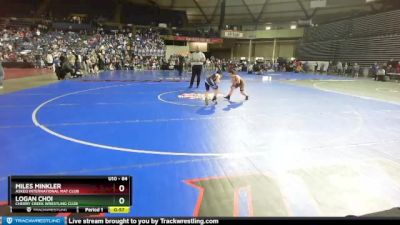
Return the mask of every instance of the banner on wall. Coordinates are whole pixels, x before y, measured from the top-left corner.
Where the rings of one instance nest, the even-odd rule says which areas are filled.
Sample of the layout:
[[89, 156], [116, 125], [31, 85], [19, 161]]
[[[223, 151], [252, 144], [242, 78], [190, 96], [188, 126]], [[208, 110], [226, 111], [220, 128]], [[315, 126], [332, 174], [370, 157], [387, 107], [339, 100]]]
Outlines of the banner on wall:
[[217, 44], [218, 43], [223, 43], [223, 39], [221, 38], [208, 38], [194, 37], [178, 36], [174, 36], [174, 40], [179, 41], [197, 42], [201, 42]]
[[310, 3], [310, 8], [322, 8], [327, 6], [327, 0], [311, 0]]
[[192, 53], [193, 52], [197, 50], [197, 48], [202, 52], [208, 52], [208, 43], [204, 42], [190, 42], [189, 45], [189, 49]]
[[221, 33], [223, 33], [223, 37], [228, 38], [242, 38], [244, 37], [244, 33], [242, 32], [236, 31], [226, 30]]
[[177, 54], [180, 55], [186, 56], [190, 53], [189, 46], [181, 46], [167, 45], [166, 48], [166, 58], [169, 59], [171, 55]]

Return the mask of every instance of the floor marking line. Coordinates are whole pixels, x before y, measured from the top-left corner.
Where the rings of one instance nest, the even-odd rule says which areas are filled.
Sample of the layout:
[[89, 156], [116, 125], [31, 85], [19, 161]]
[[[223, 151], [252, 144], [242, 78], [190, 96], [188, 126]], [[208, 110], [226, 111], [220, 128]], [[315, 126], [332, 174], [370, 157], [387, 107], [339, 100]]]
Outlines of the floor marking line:
[[233, 215], [234, 217], [238, 217], [253, 216], [253, 202], [251, 186], [247, 185], [248, 186], [236, 188], [234, 192], [234, 200]]
[[96, 143], [82, 140], [66, 136], [62, 134], [55, 132], [39, 122], [37, 118], [37, 115], [41, 108], [50, 103], [54, 101], [62, 98], [68, 96], [87, 92], [97, 90], [113, 88], [118, 87], [127, 86], [129, 85], [111, 85], [113, 86], [108, 86], [89, 89], [78, 91], [73, 92], [61, 95], [50, 99], [42, 103], [34, 109], [31, 116], [33, 124], [37, 127], [41, 129], [49, 134], [64, 140], [88, 146], [110, 150], [115, 151], [134, 153], [156, 155], [181, 156], [203, 157], [226, 156], [238, 155], [242, 156], [259, 155], [265, 152], [241, 153], [236, 152], [218, 153], [202, 153], [182, 152], [164, 151], [146, 150], [136, 149], [106, 145]]
[[36, 126], [30, 125], [7, 125], [5, 126], [0, 126], [0, 129], [7, 129], [22, 128], [31, 128]]
[[383, 93], [389, 93], [387, 92], [394, 93], [399, 93], [399, 90], [397, 90], [390, 88], [375, 88], [376, 91]]
[[189, 180], [185, 180], [187, 181], [182, 181], [186, 184], [198, 190], [198, 194], [195, 206], [193, 212], [193, 216], [198, 218], [200, 210], [203, 200], [204, 196], [204, 191], [205, 191], [203, 187], [197, 185]]
[[171, 101], [165, 100], [161, 97], [167, 94], [175, 93], [180, 92], [186, 91], [184, 90], [178, 90], [176, 91], [172, 91], [166, 92], [159, 94], [157, 98], [161, 101], [165, 103], [177, 105], [183, 106], [198, 107], [202, 107], [205, 105], [199, 105], [201, 104], [198, 105], [182, 103]]
[[53, 95], [53, 93], [17, 93], [19, 94], [13, 93], [9, 93], [9, 95], [20, 96], [33, 96], [48, 95]]
[[[163, 122], [189, 121], [211, 120], [224, 118], [225, 119], [239, 119], [244, 117], [242, 116], [211, 116], [209, 117], [203, 117], [199, 118], [195, 117], [181, 118], [176, 118], [154, 119], [150, 119], [138, 120], [140, 119], [132, 120], [110, 121], [104, 121], [82, 122], [68, 122], [42, 124], [45, 126], [57, 127], [60, 126], [71, 126], [94, 125], [98, 125], [119, 124], [140, 123]], [[26, 128], [35, 127], [34, 125], [0, 125], [0, 129]], [[353, 114], [358, 116], [356, 117], [361, 117], [360, 113], [352, 110], [353, 111], [345, 111], [335, 113], [349, 114]], [[372, 110], [372, 112], [379, 112], [392, 113], [399, 112], [396, 110]], [[248, 115], [245, 117], [268, 117], [264, 114], [256, 114], [254, 115]], [[284, 114], [289, 116], [299, 116], [299, 114]], [[360, 122], [362, 123], [363, 118], [360, 118]], [[360, 129], [359, 125], [356, 129]]]
[[[142, 164], [136, 164], [121, 166], [108, 167], [96, 169], [84, 169], [76, 171], [67, 171], [59, 172], [47, 173], [37, 174], [40, 175], [59, 175], [80, 174], [90, 174], [96, 172], [102, 172], [119, 170], [132, 169], [139, 169], [165, 166], [182, 164], [195, 163], [207, 161], [218, 160], [230, 158], [235, 158], [233, 157], [206, 157], [202, 158], [199, 158], [187, 160], [174, 160], [163, 162], [146, 163]], [[5, 181], [9, 178], [7, 177], [0, 177], [0, 182]], [[241, 157], [237, 157], [237, 159], [241, 159]]]
[[[87, 104], [77, 103], [65, 103], [50, 105], [46, 107], [68, 106], [78, 106], [97, 105], [142, 105], [151, 104], [149, 103], [143, 102], [139, 103], [131, 102], [98, 102], [94, 103]], [[5, 108], [16, 108], [31, 107], [35, 107], [38, 105], [0, 105], [0, 109]]]
[[313, 87], [321, 91], [327, 92], [344, 95], [348, 96], [355, 97], [366, 100], [370, 100], [382, 102], [396, 105], [400, 105], [400, 103], [395, 102], [381, 99], [379, 99], [371, 97], [357, 95], [343, 92], [331, 90], [325, 89], [319, 86], [318, 84], [322, 84], [325, 83], [320, 81], [318, 82], [313, 83]]
[[355, 80], [319, 80], [319, 82], [353, 82], [357, 80]]
[[[137, 164], [135, 163], [131, 165], [117, 166], [111, 167], [107, 167], [95, 169], [84, 169], [72, 171], [67, 171], [57, 172], [47, 173], [37, 174], [40, 175], [58, 175], [79, 174], [89, 174], [97, 172], [102, 172], [119, 170], [132, 169], [138, 169], [156, 167], [174, 165], [192, 163], [204, 162], [205, 161], [219, 160], [228, 158], [228, 157], [203, 157], [205, 158], [200, 158], [185, 160], [171, 160], [164, 162], [153, 162], [141, 164]], [[0, 177], [0, 182], [4, 181], [8, 179], [8, 177]], [[241, 159], [241, 157], [237, 157], [237, 159]], [[230, 157], [229, 158], [233, 158], [234, 157]]]
[[0, 109], [5, 108], [15, 108], [30, 107], [34, 107], [37, 105], [2, 105], [1, 104]]
[[[184, 152], [162, 151], [146, 150], [136, 149], [106, 145], [95, 143], [74, 138], [63, 135], [52, 130], [48, 128], [44, 125], [39, 122], [37, 118], [37, 115], [41, 108], [42, 108], [47, 104], [64, 97], [72, 95], [91, 91], [96, 90], [126, 86], [128, 85], [115, 85], [109, 86], [96, 88], [73, 92], [58, 96], [44, 102], [37, 107], [35, 109], [32, 113], [32, 120], [34, 125], [38, 127], [44, 131], [56, 137], [72, 142], [83, 145], [115, 151], [144, 154], [158, 155], [181, 156], [205, 157], [214, 156], [253, 156], [262, 155], [266, 153], [264, 152], [242, 153], [238, 152], [214, 153], [200, 153]], [[321, 149], [325, 149], [329, 147], [333, 148], [350, 147], [355, 147], [369, 145], [373, 145], [383, 143], [381, 142], [375, 142], [371, 143], [360, 143], [352, 144], [344, 146], [319, 146], [315, 147], [303, 148], [303, 150]], [[177, 91], [173, 91], [168, 93], [179, 92]], [[161, 93], [158, 97], [160, 101], [160, 98]], [[176, 104], [174, 101], [172, 104]]]
[[[244, 117], [242, 116], [213, 116], [209, 117], [204, 117], [200, 118], [196, 117], [180, 118], [155, 119], [133, 120], [109, 121], [104, 121], [82, 122], [73, 122], [57, 123], [41, 124], [47, 127], [51, 127], [72, 126], [77, 126], [98, 125], [102, 125], [123, 124], [146, 123], [159, 123], [168, 122], [191, 121], [215, 120], [224, 118], [225, 119], [239, 119]], [[0, 129], [25, 128], [34, 127], [37, 127], [34, 125], [6, 125], [4, 126], [0, 126]], [[260, 115], [251, 115], [251, 117], [266, 117], [266, 115], [262, 114], [258, 114]]]
[[394, 140], [385, 140], [373, 142], [358, 143], [354, 143], [350, 144], [333, 146], [331, 145], [320, 146], [308, 147], [302, 148], [302, 150], [314, 150], [331, 148], [334, 149], [351, 147], [368, 146], [385, 144], [392, 143], [398, 143], [400, 142], [400, 138], [399, 140], [394, 139]]
[[[54, 124], [45, 124], [43, 125], [53, 127], [60, 126], [72, 126], [93, 125], [98, 125], [119, 124], [123, 124], [144, 123], [155, 123], [185, 121], [194, 121], [211, 120], [215, 120], [224, 118], [225, 119], [233, 119], [244, 118], [241, 116], [212, 116], [210, 117], [196, 118], [198, 117], [181, 118], [159, 119], [132, 120], [118, 121], [109, 121], [87, 122], [77, 122]], [[251, 117], [264, 117], [267, 115], [263, 115], [262, 114], [258, 115], [254, 115]]]

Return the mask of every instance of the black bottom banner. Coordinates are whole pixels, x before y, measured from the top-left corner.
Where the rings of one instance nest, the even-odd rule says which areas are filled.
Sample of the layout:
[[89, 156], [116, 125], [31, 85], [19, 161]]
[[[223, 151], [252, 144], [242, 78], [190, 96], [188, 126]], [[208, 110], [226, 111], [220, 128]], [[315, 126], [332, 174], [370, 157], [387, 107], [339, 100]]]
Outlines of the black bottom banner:
[[274, 224], [313, 225], [348, 224], [366, 224], [370, 223], [377, 224], [400, 224], [400, 218], [389, 218], [385, 219], [379, 218], [311, 218], [178, 218], [163, 217], [153, 218], [78, 218], [73, 218], [69, 217], [66, 222], [70, 225], [83, 224], [101, 224], [120, 225], [124, 224], [129, 225], [157, 225], [180, 224], [200, 225], [229, 224], [241, 224], [245, 225], [252, 224]]
[[28, 217], [20, 216], [10, 217], [0, 217], [0, 225], [50, 225], [87, 225], [91, 224], [110, 225], [171, 225], [175, 224], [196, 225], [206, 225], [241, 224], [245, 225], [254, 224], [272, 225], [277, 224], [310, 225], [356, 224], [396, 224], [396, 225], [400, 224], [400, 218], [361, 218], [357, 217], [345, 218], [270, 218], [183, 218], [177, 217], [173, 218], [169, 217], [145, 218], [117, 217], [44, 217], [32, 216]]

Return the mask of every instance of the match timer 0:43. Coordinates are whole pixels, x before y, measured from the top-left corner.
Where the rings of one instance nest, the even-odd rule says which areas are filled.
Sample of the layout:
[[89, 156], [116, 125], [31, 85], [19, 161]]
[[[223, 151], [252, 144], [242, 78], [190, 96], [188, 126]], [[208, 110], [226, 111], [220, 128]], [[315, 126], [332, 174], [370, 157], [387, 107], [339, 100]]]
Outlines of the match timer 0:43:
[[37, 213], [52, 212], [73, 212], [77, 213], [81, 212], [90, 213], [128, 213], [132, 204], [132, 176], [10, 176], [8, 181], [9, 187], [9, 197], [8, 202], [12, 212], [24, 212]]

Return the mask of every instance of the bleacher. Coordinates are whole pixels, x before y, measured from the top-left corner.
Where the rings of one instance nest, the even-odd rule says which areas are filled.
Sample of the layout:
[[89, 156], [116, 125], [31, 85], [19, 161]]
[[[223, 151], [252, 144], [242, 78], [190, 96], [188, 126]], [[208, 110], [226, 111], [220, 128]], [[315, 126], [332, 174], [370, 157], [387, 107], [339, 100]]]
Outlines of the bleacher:
[[13, 28], [28, 27], [32, 27], [35, 23], [35, 21], [27, 18], [22, 18], [24, 19], [18, 18], [20, 19], [8, 19], [6, 25], [6, 27]]
[[75, 23], [61, 22], [55, 22], [53, 23], [52, 24], [52, 28], [58, 30], [71, 30], [75, 31], [86, 30], [91, 30], [94, 28], [88, 24], [84, 24], [86, 23], [79, 24]]
[[11, 0], [7, 1], [2, 1], [2, 3], [0, 7], [0, 17], [29, 17], [33, 16], [36, 9], [39, 1], [37, 0], [26, 1], [22, 0]]
[[378, 14], [340, 21], [316, 27], [306, 29], [304, 38], [299, 44], [297, 51], [297, 56], [303, 60], [308, 61], [322, 60], [333, 61], [339, 61], [352, 63], [357, 62], [363, 67], [367, 67], [371, 65], [375, 62], [382, 63], [386, 62], [390, 58], [400, 59], [400, 27], [397, 25], [400, 20], [400, 10], [397, 10]]
[[0, 30], [1, 30], [5, 29], [8, 22], [8, 19], [4, 18], [0, 18]]
[[186, 13], [178, 11], [165, 9], [161, 9], [157, 7], [151, 7], [143, 5], [126, 5], [122, 10], [121, 15], [122, 13], [122, 23], [130, 23], [144, 25], [151, 25], [156, 26], [160, 23], [165, 23], [170, 26], [180, 27], [186, 23]]
[[76, 14], [82, 14], [87, 15], [88, 18], [95, 18], [102, 17], [108, 19], [112, 19], [114, 15], [115, 10], [115, 6], [112, 1], [102, 0], [90, 1], [71, 0], [67, 1], [64, 1], [62, 5], [56, 2], [51, 2], [49, 8], [50, 8], [55, 19], [61, 19], [69, 16], [71, 13]]
[[323, 41], [308, 43], [300, 43], [298, 47], [297, 53], [302, 60], [311, 61], [316, 61], [320, 60], [329, 61], [339, 61], [352, 63], [356, 62], [363, 67], [367, 67], [371, 65], [375, 62], [382, 63], [387, 61], [388, 59], [393, 58], [400, 59], [400, 34], [395, 34], [391, 35], [386, 35], [347, 39]]
[[339, 47], [341, 47], [338, 55], [339, 59], [345, 62], [352, 62], [356, 61], [363, 66], [369, 66], [376, 62], [382, 63], [387, 61], [391, 58], [400, 59], [400, 34], [395, 35], [386, 35], [371, 37], [359, 38], [344, 40], [342, 40], [343, 45]]
[[395, 11], [391, 11], [373, 15], [352, 19], [351, 21], [353, 29], [352, 30], [352, 37], [361, 37], [381, 35], [400, 33], [399, 25], [400, 17], [400, 9]]
[[336, 49], [338, 48], [339, 42], [340, 41], [334, 40], [330, 41], [325, 41], [306, 43], [301, 42], [298, 47], [297, 51], [297, 55], [299, 55], [302, 60], [309, 61], [331, 61], [336, 54]]
[[337, 22], [336, 22], [316, 27], [311, 27], [306, 29], [304, 36], [304, 42], [308, 42], [321, 41], [328, 40], [345, 38], [348, 34], [349, 32], [350, 26], [348, 21], [339, 21]]

